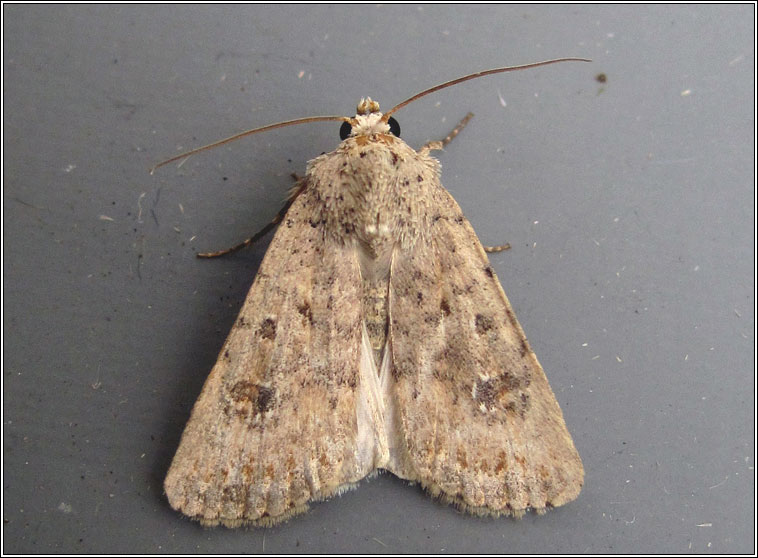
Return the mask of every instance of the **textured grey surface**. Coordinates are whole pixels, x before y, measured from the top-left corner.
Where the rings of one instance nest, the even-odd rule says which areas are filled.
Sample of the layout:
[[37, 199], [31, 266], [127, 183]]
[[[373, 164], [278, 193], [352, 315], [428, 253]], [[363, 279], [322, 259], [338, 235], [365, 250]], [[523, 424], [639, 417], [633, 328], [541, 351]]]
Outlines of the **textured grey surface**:
[[[753, 552], [754, 514], [754, 6], [288, 6], [5, 6], [4, 65], [3, 319], [3, 543], [5, 552], [619, 552]], [[540, 517], [529, 515], [520, 521], [469, 518], [433, 501], [418, 489], [385, 474], [273, 530], [205, 530], [168, 509], [160, 486], [192, 405], [253, 279], [268, 241], [226, 260], [197, 261], [194, 251], [225, 248], [255, 232], [277, 212], [293, 172], [303, 172], [306, 160], [337, 145], [337, 128], [331, 122], [285, 129], [239, 142], [148, 175], [146, 169], [161, 158], [252, 126], [315, 114], [352, 114], [358, 98], [370, 94], [386, 108], [431, 85], [472, 71], [569, 55], [593, 57], [593, 64], [568, 64], [472, 81], [424, 99], [396, 114], [411, 146], [442, 137], [469, 109], [478, 115], [441, 156], [444, 184], [458, 200], [486, 245], [509, 241], [514, 250], [490, 257], [559, 400], [587, 470], [585, 489], [576, 502]]]

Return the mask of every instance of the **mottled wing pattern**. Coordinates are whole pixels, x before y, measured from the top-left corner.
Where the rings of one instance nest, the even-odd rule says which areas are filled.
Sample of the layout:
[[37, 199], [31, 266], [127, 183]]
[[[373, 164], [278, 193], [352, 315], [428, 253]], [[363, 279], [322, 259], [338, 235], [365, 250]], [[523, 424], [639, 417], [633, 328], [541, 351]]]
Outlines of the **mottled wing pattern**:
[[272, 524], [305, 510], [307, 501], [326, 498], [364, 477], [373, 467], [372, 457], [359, 452], [356, 412], [360, 390], [356, 388], [361, 347], [360, 274], [354, 251], [325, 238], [319, 223], [315, 195], [306, 188], [292, 205], [272, 241], [239, 316], [198, 399], [165, 482], [165, 490], [172, 507], [208, 525]]
[[412, 250], [394, 252], [390, 280], [390, 339], [392, 355], [390, 397], [394, 398], [393, 457], [390, 469], [400, 477], [419, 482], [433, 494], [469, 512], [481, 515], [516, 514], [530, 508], [539, 511], [574, 500], [583, 483], [583, 466], [564, 422], [563, 416], [542, 369], [534, 355], [474, 231], [451, 196], [440, 185], [430, 185], [428, 205], [435, 214], [429, 236], [419, 238]]

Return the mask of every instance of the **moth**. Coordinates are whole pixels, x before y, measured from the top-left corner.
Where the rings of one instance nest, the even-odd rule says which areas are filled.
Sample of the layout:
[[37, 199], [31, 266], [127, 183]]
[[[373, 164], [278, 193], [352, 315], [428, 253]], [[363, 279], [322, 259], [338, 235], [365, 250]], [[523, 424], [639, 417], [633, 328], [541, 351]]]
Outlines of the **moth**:
[[246, 135], [288, 125], [327, 120], [342, 121], [341, 142], [333, 152], [311, 159], [280, 214], [265, 231], [232, 249], [205, 256], [219, 256], [251, 243], [278, 223], [278, 227], [243, 306], [194, 407], [165, 480], [165, 492], [171, 507], [207, 526], [273, 525], [305, 511], [309, 502], [326, 499], [356, 486], [366, 476], [382, 469], [424, 487], [433, 496], [471, 514], [485, 516], [520, 515], [530, 509], [540, 513], [575, 499], [583, 486], [583, 466], [552, 390], [470, 223], [440, 181], [440, 163], [429, 154], [449, 142], [460, 127], [441, 142], [430, 142], [417, 151], [402, 141], [393, 113], [424, 95], [476, 77], [577, 59], [560, 59], [476, 73], [425, 90], [382, 114], [378, 102], [362, 99], [355, 116], [307, 117], [255, 129], [164, 161], [162, 165]]

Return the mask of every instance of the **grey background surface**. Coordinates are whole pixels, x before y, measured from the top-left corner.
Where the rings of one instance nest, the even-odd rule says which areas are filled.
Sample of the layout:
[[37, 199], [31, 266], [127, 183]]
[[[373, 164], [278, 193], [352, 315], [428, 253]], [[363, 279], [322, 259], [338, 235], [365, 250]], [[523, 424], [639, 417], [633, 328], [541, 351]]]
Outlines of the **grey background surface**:
[[[746, 5], [669, 7], [593, 6], [56, 6], [4, 5], [3, 378], [3, 543], [5, 552], [509, 552], [754, 552], [754, 66], [754, 6]], [[443, 137], [468, 110], [477, 116], [441, 156], [444, 182], [487, 245], [509, 241], [514, 249], [490, 258], [553, 387], [586, 468], [585, 488], [577, 501], [542, 516], [528, 515], [521, 520], [470, 518], [432, 500], [419, 489], [386, 474], [361, 483], [357, 490], [313, 507], [310, 512], [272, 530], [206, 530], [169, 509], [161, 484], [194, 401], [235, 318], [270, 239], [227, 260], [198, 261], [194, 252], [228, 247], [258, 230], [277, 213], [294, 171], [302, 174], [307, 160], [336, 146], [338, 126], [324, 122], [267, 133], [148, 174], [146, 169], [162, 158], [245, 129], [299, 116], [352, 113], [359, 97], [370, 95], [388, 108], [424, 88], [476, 70], [572, 55], [593, 58], [593, 64], [568, 64], [480, 79], [430, 96], [397, 113], [406, 142], [415, 146]]]

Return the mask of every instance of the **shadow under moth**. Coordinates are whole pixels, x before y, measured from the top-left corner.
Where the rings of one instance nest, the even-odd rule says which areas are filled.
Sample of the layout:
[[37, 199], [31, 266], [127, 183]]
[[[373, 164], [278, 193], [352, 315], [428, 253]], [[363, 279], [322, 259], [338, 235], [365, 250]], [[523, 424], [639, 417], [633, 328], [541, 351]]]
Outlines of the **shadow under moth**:
[[231, 249], [204, 256], [222, 255], [249, 244], [279, 224], [249, 294], [194, 407], [165, 480], [164, 489], [171, 507], [207, 526], [273, 525], [305, 511], [310, 501], [323, 500], [355, 486], [363, 478], [381, 469], [421, 485], [435, 497], [474, 515], [521, 515], [529, 508], [539, 513], [577, 498], [583, 483], [584, 469], [554, 395], [476, 235], [457, 203], [440, 183], [440, 163], [428, 153], [447, 144], [466, 121], [441, 142], [431, 142], [416, 151], [400, 139], [394, 112], [424, 95], [475, 77], [578, 59], [561, 59], [476, 73], [433, 87], [382, 113], [377, 102], [364, 98], [354, 117], [334, 116], [303, 118], [251, 130], [162, 162], [159, 166], [246, 135], [284, 126], [324, 120], [342, 121], [341, 142], [335, 150], [311, 160], [280, 214], [263, 232]]

